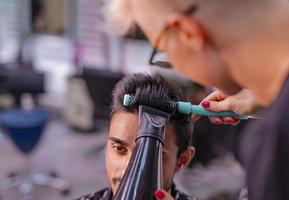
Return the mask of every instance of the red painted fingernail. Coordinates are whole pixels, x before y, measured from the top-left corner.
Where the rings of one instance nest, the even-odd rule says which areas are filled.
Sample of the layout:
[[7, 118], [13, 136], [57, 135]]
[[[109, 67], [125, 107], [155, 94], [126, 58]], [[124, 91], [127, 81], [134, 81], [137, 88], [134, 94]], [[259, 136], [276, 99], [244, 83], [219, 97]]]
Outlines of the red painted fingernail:
[[240, 121], [240, 119], [236, 118], [234, 118], [234, 121], [235, 123]]
[[201, 104], [203, 107], [208, 108], [210, 107], [210, 102], [208, 101], [203, 101]]
[[158, 189], [155, 193], [155, 196], [159, 199], [163, 199], [165, 197], [165, 193], [163, 191], [159, 190]]
[[217, 124], [222, 124], [222, 122], [220, 121], [214, 121], [216, 125]]
[[231, 119], [229, 119], [225, 121], [227, 122], [225, 123], [233, 124], [231, 123], [235, 123], [235, 121]]

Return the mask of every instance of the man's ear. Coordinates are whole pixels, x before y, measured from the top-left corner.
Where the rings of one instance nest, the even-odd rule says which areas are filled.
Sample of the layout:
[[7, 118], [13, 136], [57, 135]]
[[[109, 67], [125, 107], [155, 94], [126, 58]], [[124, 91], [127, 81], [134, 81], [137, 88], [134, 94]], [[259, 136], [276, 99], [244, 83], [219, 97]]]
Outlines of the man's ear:
[[190, 162], [194, 156], [195, 154], [195, 148], [193, 147], [189, 147], [179, 156], [176, 167], [176, 172], [177, 172], [187, 167]]
[[174, 29], [179, 36], [179, 37], [182, 43], [188, 45], [196, 51], [201, 51], [204, 47], [206, 41], [205, 32], [204, 28], [201, 25], [198, 20], [189, 15], [185, 15], [180, 13], [172, 13], [172, 14], [168, 16], [167, 23], [173, 31]]

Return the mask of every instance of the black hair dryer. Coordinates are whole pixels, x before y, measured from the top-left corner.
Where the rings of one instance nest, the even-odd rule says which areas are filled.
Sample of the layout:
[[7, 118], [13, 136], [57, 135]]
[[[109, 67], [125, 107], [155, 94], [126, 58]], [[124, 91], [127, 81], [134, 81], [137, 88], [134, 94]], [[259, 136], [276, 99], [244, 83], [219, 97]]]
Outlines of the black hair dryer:
[[125, 173], [123, 178], [117, 191], [115, 195], [114, 200], [150, 200], [154, 199], [154, 194], [155, 190], [159, 188], [163, 188], [163, 179], [162, 156], [163, 144], [164, 146], [165, 128], [166, 123], [169, 120], [170, 114], [148, 107], [144, 106], [139, 106], [139, 127], [136, 139], [136, 146], [134, 151], [132, 155]]

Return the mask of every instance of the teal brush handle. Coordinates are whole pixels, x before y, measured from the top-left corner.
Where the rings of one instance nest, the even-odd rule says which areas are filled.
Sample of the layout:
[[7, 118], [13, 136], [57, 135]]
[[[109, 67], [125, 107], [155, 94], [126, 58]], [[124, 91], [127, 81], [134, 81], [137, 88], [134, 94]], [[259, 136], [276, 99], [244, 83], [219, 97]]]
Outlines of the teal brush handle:
[[[193, 105], [189, 102], [184, 102], [181, 101], [177, 102], [177, 111], [184, 114], [189, 115], [193, 114], [197, 114], [205, 116], [209, 116], [228, 117], [238, 117], [243, 120], [246, 120], [252, 117], [245, 115], [239, 115], [236, 113], [229, 111], [217, 112], [213, 112], [208, 110], [201, 106], [197, 105]], [[125, 106], [130, 106], [134, 104], [135, 102], [135, 97], [132, 95], [126, 94], [124, 95], [123, 104]], [[165, 103], [170, 103], [170, 105], [174, 106], [176, 105], [175, 102], [167, 102]]]
[[234, 112], [229, 111], [215, 112], [210, 111], [201, 106], [197, 105], [194, 105], [190, 104], [192, 103], [179, 101], [178, 104], [177, 108], [178, 112], [189, 115], [194, 114], [196, 114], [206, 116], [228, 117], [238, 117], [243, 120], [245, 120], [249, 119], [249, 116], [245, 115], [240, 115]]

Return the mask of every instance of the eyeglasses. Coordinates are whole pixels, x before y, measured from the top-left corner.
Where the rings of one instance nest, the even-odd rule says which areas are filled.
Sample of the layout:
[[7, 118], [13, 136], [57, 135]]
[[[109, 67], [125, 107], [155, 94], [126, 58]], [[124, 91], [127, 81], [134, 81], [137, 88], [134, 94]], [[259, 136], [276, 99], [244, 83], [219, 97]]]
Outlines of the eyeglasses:
[[[158, 59], [155, 58], [158, 53], [160, 53], [159, 48], [160, 43], [164, 36], [168, 31], [170, 28], [169, 24], [168, 26], [167, 24], [164, 29], [160, 32], [157, 38], [152, 52], [150, 57], [149, 62], [150, 65], [154, 65], [163, 68], [172, 68], [171, 64], [166, 60], [166, 61]], [[193, 13], [198, 9], [197, 5], [194, 5], [190, 7], [182, 12], [183, 14], [188, 15], [192, 14]]]

